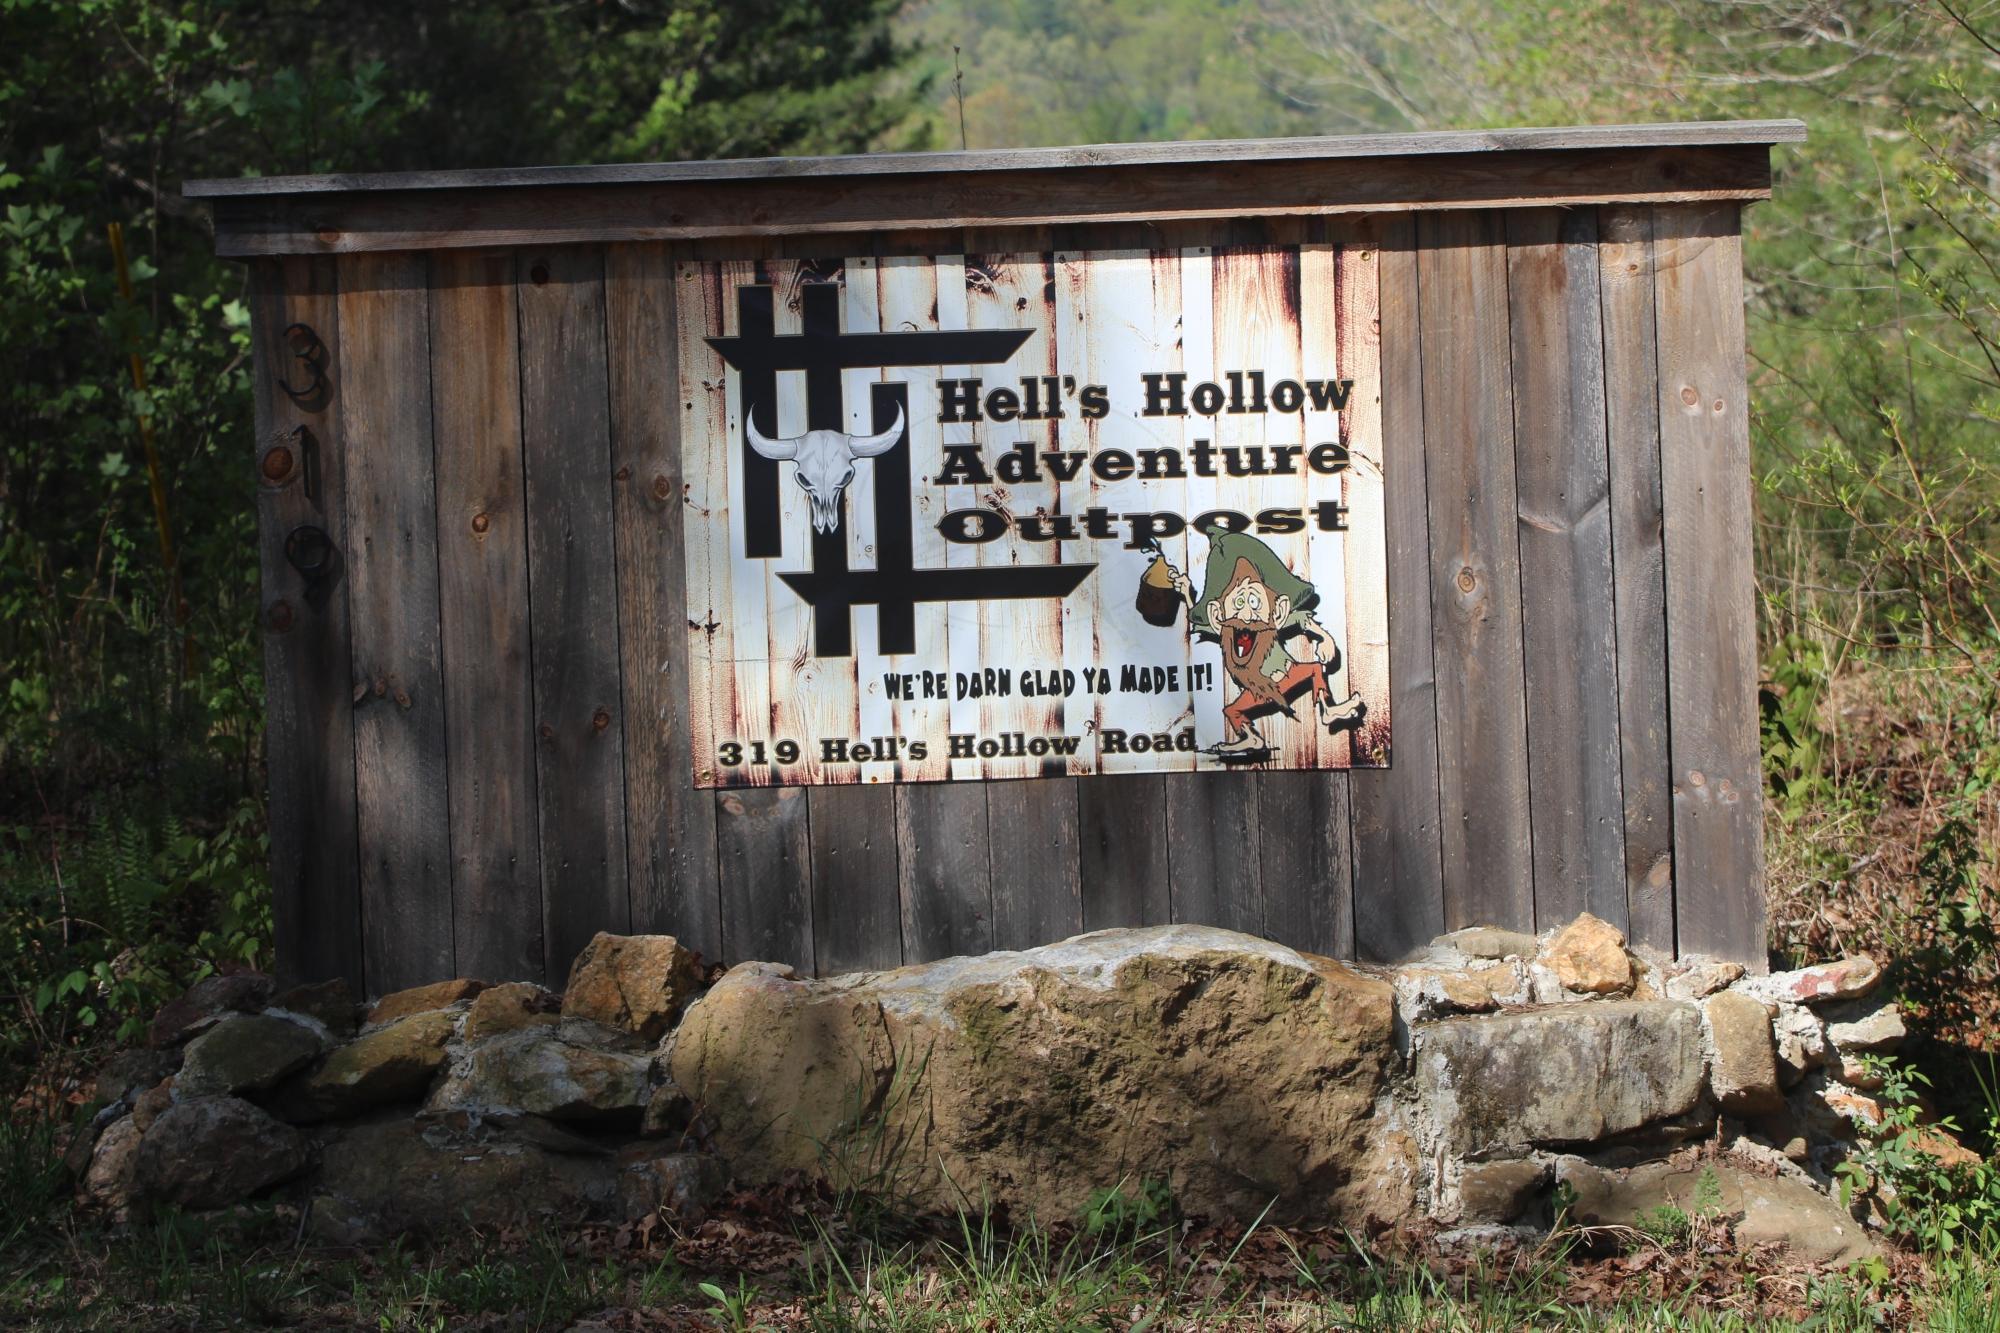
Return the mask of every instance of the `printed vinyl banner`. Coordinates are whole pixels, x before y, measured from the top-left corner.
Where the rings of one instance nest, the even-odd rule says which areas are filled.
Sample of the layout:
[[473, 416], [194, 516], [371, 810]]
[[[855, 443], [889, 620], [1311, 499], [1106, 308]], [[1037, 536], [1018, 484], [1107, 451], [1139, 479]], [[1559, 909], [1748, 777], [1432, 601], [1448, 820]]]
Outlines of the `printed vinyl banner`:
[[1300, 246], [686, 263], [676, 269], [695, 781], [699, 787], [961, 780], [1132, 772], [1331, 769], [1389, 764], [1389, 656], [1381, 462], [1377, 255], [1367, 246]]

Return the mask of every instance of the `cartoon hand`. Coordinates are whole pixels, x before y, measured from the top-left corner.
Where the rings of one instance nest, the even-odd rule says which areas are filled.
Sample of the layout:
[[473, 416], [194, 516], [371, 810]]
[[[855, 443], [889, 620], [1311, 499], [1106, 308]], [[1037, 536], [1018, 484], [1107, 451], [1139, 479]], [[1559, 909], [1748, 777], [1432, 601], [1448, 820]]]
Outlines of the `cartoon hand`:
[[1186, 573], [1168, 564], [1168, 570], [1173, 588], [1185, 598], [1192, 599], [1192, 587], [1190, 578]]

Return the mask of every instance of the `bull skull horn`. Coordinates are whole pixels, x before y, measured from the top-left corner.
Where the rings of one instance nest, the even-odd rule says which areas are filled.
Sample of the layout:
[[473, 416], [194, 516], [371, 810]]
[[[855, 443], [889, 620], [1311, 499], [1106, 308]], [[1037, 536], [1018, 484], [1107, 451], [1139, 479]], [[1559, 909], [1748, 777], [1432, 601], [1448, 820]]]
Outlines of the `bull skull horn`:
[[795, 460], [800, 442], [799, 437], [773, 439], [762, 434], [756, 425], [753, 410], [745, 413], [746, 434], [747, 439], [754, 451], [764, 458], [775, 461]]
[[885, 452], [893, 446], [901, 436], [905, 424], [903, 410], [899, 404], [894, 424], [884, 432], [867, 436], [850, 436], [851, 458], [871, 458]]

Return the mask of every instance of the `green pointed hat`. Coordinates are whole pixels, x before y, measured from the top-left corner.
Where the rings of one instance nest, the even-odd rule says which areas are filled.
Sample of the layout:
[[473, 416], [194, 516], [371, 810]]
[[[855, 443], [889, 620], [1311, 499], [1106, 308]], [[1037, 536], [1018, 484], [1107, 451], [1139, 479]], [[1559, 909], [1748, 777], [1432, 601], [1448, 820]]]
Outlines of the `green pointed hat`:
[[1202, 590], [1192, 610], [1191, 627], [1196, 633], [1217, 637], [1214, 627], [1209, 623], [1207, 607], [1210, 600], [1218, 600], [1226, 589], [1239, 559], [1247, 560], [1274, 595], [1288, 598], [1295, 613], [1310, 610], [1319, 600], [1316, 588], [1293, 573], [1266, 543], [1243, 533], [1233, 532], [1212, 521], [1198, 529], [1210, 542]]

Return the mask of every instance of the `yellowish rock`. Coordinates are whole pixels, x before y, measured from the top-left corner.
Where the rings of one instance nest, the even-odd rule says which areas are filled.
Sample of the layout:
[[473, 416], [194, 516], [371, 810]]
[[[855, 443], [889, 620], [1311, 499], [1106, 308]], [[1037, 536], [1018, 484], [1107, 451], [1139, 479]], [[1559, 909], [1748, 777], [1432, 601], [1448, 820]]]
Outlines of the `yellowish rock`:
[[481, 992], [474, 1000], [464, 1023], [463, 1036], [466, 1041], [475, 1042], [530, 1026], [553, 1025], [559, 1021], [561, 999], [540, 986], [525, 982], [514, 982], [493, 986]]
[[668, 935], [620, 936], [600, 931], [574, 962], [562, 1002], [563, 1016], [584, 1018], [656, 1041], [672, 1028], [689, 996], [700, 986], [703, 978], [696, 954]]
[[422, 1012], [443, 1009], [457, 1002], [475, 997], [488, 986], [486, 982], [469, 979], [455, 979], [397, 991], [381, 998], [369, 1012], [367, 1022], [371, 1025], [379, 1025]]
[[1540, 961], [1552, 970], [1563, 987], [1574, 992], [1594, 994], [1621, 994], [1631, 990], [1634, 978], [1630, 959], [1624, 948], [1624, 936], [1616, 927], [1588, 913], [1584, 913], [1558, 934], [1544, 950]]

